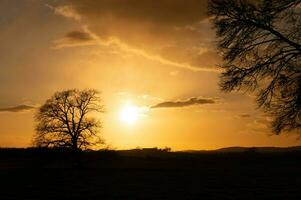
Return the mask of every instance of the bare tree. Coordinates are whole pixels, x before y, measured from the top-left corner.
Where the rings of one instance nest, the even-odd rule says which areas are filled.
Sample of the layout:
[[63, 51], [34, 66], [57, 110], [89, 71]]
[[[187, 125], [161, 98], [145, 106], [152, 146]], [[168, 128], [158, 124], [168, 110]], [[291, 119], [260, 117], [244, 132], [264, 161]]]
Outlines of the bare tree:
[[224, 62], [220, 85], [222, 90], [227, 92], [241, 90], [248, 92], [255, 92], [257, 96], [257, 101], [258, 105], [273, 116], [274, 120], [272, 124], [273, 129], [276, 134], [286, 131], [297, 130], [301, 127], [300, 123], [301, 97], [301, 68], [300, 64], [301, 52], [301, 0], [211, 0], [209, 4], [209, 13], [213, 19], [213, 23], [219, 40], [218, 47], [223, 58]]
[[94, 112], [98, 113], [103, 111], [103, 107], [100, 103], [100, 99], [96, 90], [83, 90], [81, 91], [73, 89], [75, 90], [68, 90], [60, 92], [56, 92], [51, 98], [47, 100], [45, 104], [40, 107], [35, 117], [37, 123], [36, 130], [36, 134], [34, 138], [34, 145], [41, 147], [65, 147], [70, 148], [76, 151], [90, 147], [94, 145], [101, 144], [102, 140], [98, 132], [101, 127], [101, 123], [90, 115]]

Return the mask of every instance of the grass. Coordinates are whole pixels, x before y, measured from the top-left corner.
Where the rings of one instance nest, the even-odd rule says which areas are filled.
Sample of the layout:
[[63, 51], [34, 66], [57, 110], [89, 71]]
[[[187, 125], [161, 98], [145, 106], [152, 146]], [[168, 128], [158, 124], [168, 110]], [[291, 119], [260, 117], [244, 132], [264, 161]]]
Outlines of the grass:
[[0, 149], [0, 191], [1, 199], [107, 199], [301, 199], [301, 151], [271, 152], [260, 153], [251, 151], [241, 152], [221, 152], [217, 151], [192, 153], [186, 152], [168, 152], [156, 150], [109, 151], [95, 152], [83, 152], [76, 156], [70, 152], [59, 150], [13, 149]]

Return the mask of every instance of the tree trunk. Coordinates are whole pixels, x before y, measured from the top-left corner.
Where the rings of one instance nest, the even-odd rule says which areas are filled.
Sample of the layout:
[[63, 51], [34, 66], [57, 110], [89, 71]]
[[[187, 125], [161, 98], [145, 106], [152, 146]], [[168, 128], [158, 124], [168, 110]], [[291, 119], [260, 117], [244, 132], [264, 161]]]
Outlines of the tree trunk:
[[72, 150], [76, 152], [79, 151], [77, 142], [77, 138], [72, 138]]

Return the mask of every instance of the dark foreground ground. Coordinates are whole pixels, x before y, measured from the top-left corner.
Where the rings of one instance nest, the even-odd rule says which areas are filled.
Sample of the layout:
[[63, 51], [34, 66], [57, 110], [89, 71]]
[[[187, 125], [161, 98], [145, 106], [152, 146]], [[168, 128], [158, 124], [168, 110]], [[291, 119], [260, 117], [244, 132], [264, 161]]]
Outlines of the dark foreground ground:
[[171, 153], [159, 151], [133, 151], [111, 152], [88, 152], [82, 153], [76, 158], [70, 153], [64, 151], [5, 149], [1, 149], [0, 154], [0, 200], [15, 199], [35, 199], [39, 200], [50, 199], [143, 199], [273, 199], [301, 199], [301, 151], [260, 153], [252, 151], [242, 152], [223, 152]]

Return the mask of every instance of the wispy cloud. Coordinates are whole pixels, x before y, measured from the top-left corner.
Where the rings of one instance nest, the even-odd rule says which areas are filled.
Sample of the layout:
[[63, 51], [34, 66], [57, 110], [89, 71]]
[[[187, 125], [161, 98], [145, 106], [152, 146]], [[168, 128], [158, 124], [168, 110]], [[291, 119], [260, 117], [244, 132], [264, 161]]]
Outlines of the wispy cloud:
[[55, 14], [63, 16], [67, 18], [69, 18], [73, 19], [77, 21], [80, 21], [81, 19], [81, 17], [71, 5], [66, 5], [54, 7], [54, 6], [47, 4], [46, 5], [46, 6], [53, 10]]
[[30, 110], [35, 109], [35, 107], [27, 105], [20, 105], [12, 107], [0, 108], [0, 112], [21, 112]]
[[[217, 72], [216, 64], [220, 58], [215, 51], [213, 43], [214, 39], [214, 34], [207, 16], [207, 1], [193, 0], [181, 1], [183, 0], [161, 0], [157, 2], [150, 0], [139, 1], [133, 0], [108, 0], [96, 1], [74, 0], [67, 0], [62, 3], [57, 2], [55, 6], [49, 6], [54, 12], [54, 13], [79, 22], [80, 26], [86, 27], [86, 30], [100, 46], [118, 46], [121, 50], [169, 65], [194, 71], [213, 71]], [[82, 41], [68, 43], [69, 39], [68, 37], [63, 40], [59, 41], [58, 48], [64, 47], [79, 46], [90, 44]]]
[[245, 127], [246, 128], [240, 131], [242, 133], [258, 133], [271, 134], [272, 129], [271, 128], [271, 124], [273, 120], [270, 116], [264, 114], [262, 115], [246, 116], [243, 118], [248, 118], [249, 122], [246, 122]]
[[191, 98], [186, 100], [172, 101], [168, 101], [162, 102], [158, 104], [151, 106], [150, 108], [154, 109], [157, 108], [169, 108], [184, 107], [196, 105], [211, 104], [215, 104], [216, 102], [216, 100], [215, 99], [205, 98], [193, 97]]

